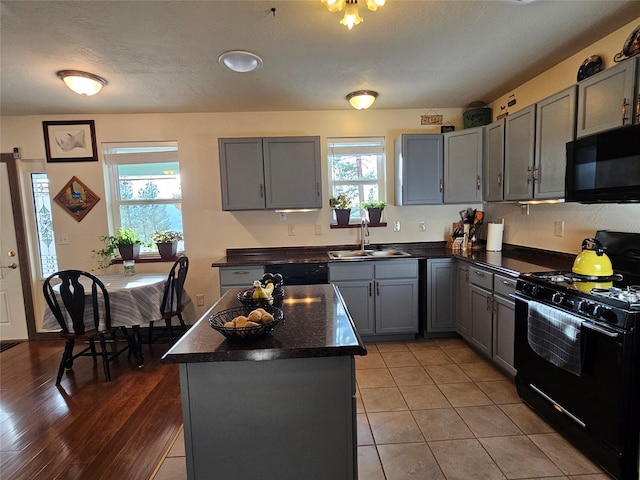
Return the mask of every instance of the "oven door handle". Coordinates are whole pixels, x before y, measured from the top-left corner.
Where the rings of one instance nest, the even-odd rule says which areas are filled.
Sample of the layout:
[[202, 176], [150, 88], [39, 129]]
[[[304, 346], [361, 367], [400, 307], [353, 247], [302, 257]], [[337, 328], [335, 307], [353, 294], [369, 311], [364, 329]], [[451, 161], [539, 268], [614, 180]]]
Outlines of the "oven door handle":
[[522, 301], [528, 304], [530, 300], [517, 294], [518, 293], [512, 293], [508, 296], [514, 299]]
[[619, 332], [611, 331], [609, 330], [592, 323], [588, 321], [584, 321], [582, 324], [585, 328], [601, 333], [609, 337], [616, 338], [619, 336]]

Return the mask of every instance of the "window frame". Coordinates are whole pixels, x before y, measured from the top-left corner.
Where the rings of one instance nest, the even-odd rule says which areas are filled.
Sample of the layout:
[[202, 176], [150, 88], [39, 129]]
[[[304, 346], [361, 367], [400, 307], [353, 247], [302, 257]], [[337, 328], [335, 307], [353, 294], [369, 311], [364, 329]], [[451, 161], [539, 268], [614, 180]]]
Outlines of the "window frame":
[[[377, 201], [386, 201], [386, 140], [385, 136], [368, 136], [364, 137], [327, 137], [326, 141], [327, 155], [328, 177], [330, 196], [336, 196], [337, 192], [335, 187], [344, 186], [356, 186], [362, 195], [362, 186], [374, 184], [377, 186], [378, 194]], [[376, 163], [377, 175], [376, 179], [360, 179], [334, 180], [333, 175], [335, 158], [341, 156], [353, 156], [355, 155], [377, 155], [377, 161]], [[365, 211], [358, 205], [352, 204], [352, 208], [350, 220], [359, 221], [365, 217]], [[359, 214], [354, 215], [355, 211]], [[364, 198], [360, 201], [366, 201]]]

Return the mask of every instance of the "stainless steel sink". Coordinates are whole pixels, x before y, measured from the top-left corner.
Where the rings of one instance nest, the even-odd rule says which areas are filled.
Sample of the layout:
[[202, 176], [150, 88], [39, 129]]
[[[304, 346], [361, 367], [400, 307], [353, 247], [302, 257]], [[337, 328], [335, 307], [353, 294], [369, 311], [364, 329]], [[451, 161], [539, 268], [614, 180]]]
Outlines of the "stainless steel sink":
[[350, 260], [372, 258], [404, 257], [410, 257], [409, 253], [394, 249], [382, 250], [349, 250], [329, 251], [328, 254], [331, 259], [338, 260]]

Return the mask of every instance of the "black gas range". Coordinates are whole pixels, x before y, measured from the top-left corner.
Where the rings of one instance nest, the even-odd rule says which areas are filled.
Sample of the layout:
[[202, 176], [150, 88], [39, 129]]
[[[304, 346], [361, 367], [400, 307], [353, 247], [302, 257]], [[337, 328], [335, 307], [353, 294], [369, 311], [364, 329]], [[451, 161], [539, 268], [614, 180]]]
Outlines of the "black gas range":
[[612, 277], [587, 277], [568, 272], [534, 272], [521, 275], [517, 281], [515, 297], [515, 348], [516, 386], [522, 399], [605, 471], [618, 480], [637, 480], [640, 437], [640, 336], [637, 331], [640, 326], [640, 234], [600, 231], [595, 236], [604, 246], [614, 268]]

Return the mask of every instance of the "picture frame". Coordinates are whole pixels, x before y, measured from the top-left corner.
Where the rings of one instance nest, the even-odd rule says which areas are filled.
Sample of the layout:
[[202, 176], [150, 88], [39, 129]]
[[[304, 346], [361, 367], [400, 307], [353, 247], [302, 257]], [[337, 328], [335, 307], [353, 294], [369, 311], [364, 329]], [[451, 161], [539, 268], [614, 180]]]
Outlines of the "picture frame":
[[45, 146], [47, 162], [65, 162], [98, 161], [97, 146], [95, 132], [95, 124], [94, 120], [78, 120], [76, 121], [43, 121], [43, 126]]
[[54, 201], [58, 204], [69, 214], [79, 222], [81, 221], [98, 202], [101, 199], [77, 177], [73, 176], [54, 198]]

